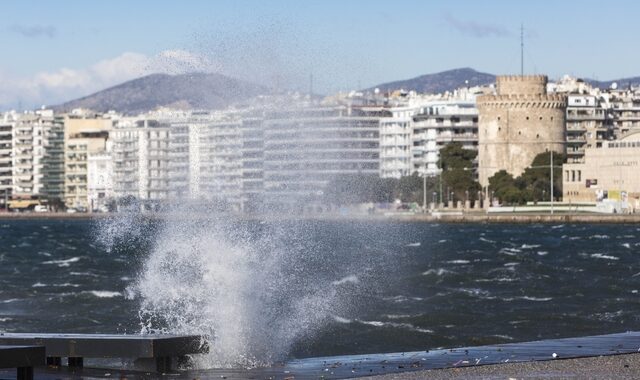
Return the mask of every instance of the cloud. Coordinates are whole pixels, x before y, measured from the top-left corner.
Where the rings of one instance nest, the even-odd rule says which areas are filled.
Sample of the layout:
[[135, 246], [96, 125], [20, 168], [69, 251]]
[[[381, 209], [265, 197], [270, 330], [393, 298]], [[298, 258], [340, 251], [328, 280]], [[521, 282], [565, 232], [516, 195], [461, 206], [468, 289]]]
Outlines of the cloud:
[[0, 71], [0, 83], [4, 83], [0, 88], [0, 109], [14, 108], [21, 106], [28, 108], [34, 108], [43, 104], [50, 105], [56, 104], [95, 92], [135, 78], [154, 73], [177, 74], [192, 72], [217, 72], [220, 66], [207, 57], [182, 50], [166, 50], [152, 56], [133, 52], [126, 52], [116, 57], [100, 61], [88, 67], [79, 69], [63, 68], [52, 71], [43, 71], [29, 77], [17, 77], [8, 73]]
[[446, 13], [444, 18], [447, 23], [456, 30], [463, 34], [478, 38], [493, 37], [505, 37], [510, 36], [513, 34], [501, 25], [480, 23], [469, 20], [461, 20], [456, 18], [450, 14]]
[[53, 38], [57, 33], [57, 28], [51, 25], [29, 25], [31, 26], [23, 25], [19, 25], [15, 24], [9, 27], [9, 31], [23, 36], [24, 37], [33, 38], [44, 37]]

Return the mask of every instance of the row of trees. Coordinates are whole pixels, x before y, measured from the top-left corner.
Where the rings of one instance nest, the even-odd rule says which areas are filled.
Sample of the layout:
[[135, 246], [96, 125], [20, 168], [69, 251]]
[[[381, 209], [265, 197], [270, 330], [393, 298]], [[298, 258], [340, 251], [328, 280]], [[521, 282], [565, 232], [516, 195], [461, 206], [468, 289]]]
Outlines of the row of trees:
[[[388, 203], [399, 199], [407, 203], [415, 203], [422, 204], [424, 195], [424, 179], [416, 173], [398, 179], [392, 178], [381, 178], [377, 175], [354, 174], [336, 177], [328, 184], [324, 193], [325, 201], [332, 204], [350, 204], [371, 202], [380, 203]], [[432, 201], [434, 192], [438, 200], [449, 200], [451, 192], [456, 200], [475, 199], [481, 187], [475, 179], [473, 163], [478, 152], [464, 149], [460, 143], [450, 143], [440, 150], [440, 156], [439, 165], [443, 170], [441, 177], [429, 177], [426, 182], [427, 202]]]
[[[554, 152], [546, 152], [540, 154], [535, 157], [530, 167], [526, 168], [523, 174], [515, 178], [510, 174], [504, 170], [499, 171], [489, 178], [489, 189], [493, 194], [493, 196], [505, 204], [524, 204], [528, 202], [546, 201], [550, 200], [551, 174], [551, 155], [553, 155], [553, 162], [554, 166], [561, 165], [566, 159], [565, 155]], [[556, 200], [562, 196], [562, 172], [559, 167], [554, 167], [553, 180], [553, 195]]]
[[[423, 178], [416, 173], [400, 178], [381, 178], [377, 175], [369, 175], [359, 174], [336, 177], [328, 185], [324, 193], [325, 202], [332, 204], [350, 204], [371, 202], [380, 203], [389, 203], [398, 199], [408, 203], [423, 203], [424, 185]], [[427, 202], [454, 200], [477, 200], [481, 187], [475, 178], [474, 162], [477, 156], [477, 151], [464, 149], [462, 144], [453, 142], [440, 149], [440, 157], [438, 165], [442, 170], [440, 177], [428, 177], [426, 183]], [[531, 165], [521, 176], [515, 178], [503, 169], [489, 179], [489, 192], [502, 203], [510, 205], [549, 200], [550, 184], [550, 153], [546, 152], [536, 156]], [[554, 187], [553, 194], [556, 199], [562, 197], [562, 174], [560, 168], [554, 168]], [[566, 160], [564, 155], [552, 152], [554, 165], [559, 166]]]

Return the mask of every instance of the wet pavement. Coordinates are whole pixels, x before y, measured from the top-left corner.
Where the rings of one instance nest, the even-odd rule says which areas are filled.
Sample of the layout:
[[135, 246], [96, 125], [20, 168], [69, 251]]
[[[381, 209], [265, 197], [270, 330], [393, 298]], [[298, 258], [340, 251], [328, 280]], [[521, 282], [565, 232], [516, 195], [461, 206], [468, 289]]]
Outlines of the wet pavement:
[[[110, 378], [146, 379], [150, 378], [229, 379], [339, 379], [383, 375], [380, 379], [455, 378], [485, 378], [493, 376], [500, 378], [508, 376], [536, 378], [571, 377], [582, 378], [586, 375], [609, 375], [616, 378], [627, 376], [638, 379], [640, 372], [640, 355], [626, 355], [640, 352], [640, 331], [616, 334], [472, 347], [399, 353], [322, 357], [293, 360], [283, 364], [266, 368], [193, 370], [181, 371], [165, 375], [143, 372], [88, 368], [73, 370], [66, 367], [56, 368], [36, 368], [34, 377], [42, 379], [61, 379], [82, 378], [87, 379]], [[15, 370], [2, 370], [0, 378], [15, 378]]]

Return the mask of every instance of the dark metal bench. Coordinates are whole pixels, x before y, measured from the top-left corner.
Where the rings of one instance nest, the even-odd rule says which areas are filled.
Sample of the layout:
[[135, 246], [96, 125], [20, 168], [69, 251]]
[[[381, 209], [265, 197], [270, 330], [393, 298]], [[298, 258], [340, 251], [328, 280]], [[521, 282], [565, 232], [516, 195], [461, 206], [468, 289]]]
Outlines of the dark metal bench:
[[68, 358], [68, 367], [83, 367], [83, 358], [133, 358], [143, 362], [153, 361], [155, 365], [155, 370], [161, 373], [171, 371], [172, 358], [179, 358], [188, 355], [208, 352], [208, 346], [201, 336], [169, 335], [126, 335], [104, 334], [73, 334], [1, 333], [0, 338], [0, 345], [28, 345], [43, 346], [46, 350], [46, 364], [60, 366], [62, 357]]
[[41, 346], [16, 346], [0, 345], [0, 368], [17, 368], [17, 380], [33, 380], [33, 366], [42, 366], [45, 362], [45, 347]]

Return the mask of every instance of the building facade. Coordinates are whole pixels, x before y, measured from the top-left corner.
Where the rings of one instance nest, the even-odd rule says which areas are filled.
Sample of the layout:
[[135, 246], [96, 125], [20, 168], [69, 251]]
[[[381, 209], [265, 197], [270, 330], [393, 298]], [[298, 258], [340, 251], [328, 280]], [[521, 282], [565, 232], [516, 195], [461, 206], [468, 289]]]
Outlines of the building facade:
[[62, 117], [55, 116], [52, 110], [43, 109], [37, 111], [20, 114], [13, 126], [12, 137], [12, 201], [9, 206], [17, 209], [28, 208], [38, 204], [47, 204], [56, 209], [64, 197], [64, 123]]
[[634, 200], [640, 198], [640, 177], [637, 173], [640, 169], [640, 128], [628, 132], [618, 140], [605, 142], [602, 147], [596, 147], [586, 148], [584, 162], [578, 163], [568, 163], [563, 166], [563, 201], [572, 203], [583, 202], [596, 202], [604, 199], [625, 200]]
[[445, 102], [435, 103], [423, 108], [420, 113], [413, 117], [412, 152], [412, 171], [427, 176], [437, 176], [440, 172], [438, 164], [440, 150], [446, 145], [453, 142], [461, 143], [464, 149], [477, 150], [478, 138], [478, 112], [474, 101], [451, 100]]
[[157, 120], [146, 118], [123, 118], [118, 121], [108, 136], [112, 140], [113, 170], [113, 192], [116, 199], [131, 198], [141, 201], [148, 208], [153, 208], [165, 201], [169, 195], [169, 126]]
[[92, 155], [106, 153], [109, 133], [113, 126], [114, 120], [108, 115], [89, 115], [71, 114], [66, 116], [64, 120], [65, 128], [65, 183], [65, 204], [67, 208], [75, 208], [81, 210], [93, 210], [88, 190], [88, 158]]

